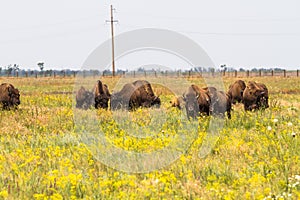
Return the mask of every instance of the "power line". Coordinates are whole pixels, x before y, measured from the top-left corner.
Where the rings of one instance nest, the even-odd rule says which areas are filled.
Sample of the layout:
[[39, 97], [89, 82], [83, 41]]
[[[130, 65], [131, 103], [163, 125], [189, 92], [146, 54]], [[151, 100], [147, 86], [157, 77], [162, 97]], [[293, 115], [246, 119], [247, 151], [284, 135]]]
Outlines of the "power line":
[[24, 37], [0, 40], [0, 44], [7, 45], [13, 44], [14, 43], [18, 43], [16, 44], [22, 43], [33, 42], [41, 40], [46, 40], [60, 38], [70, 38], [70, 36], [74, 36], [82, 34], [91, 33], [95, 33], [100, 31], [101, 30], [100, 27], [98, 27], [94, 26], [96, 27], [88, 27], [83, 29], [79, 29], [66, 31], [62, 31], [54, 33], [50, 33], [38, 35], [32, 35]]
[[33, 26], [19, 27], [5, 28], [0, 28], [1, 32], [11, 32], [27, 30], [32, 30], [44, 28], [55, 27], [63, 25], [68, 25], [75, 24], [79, 22], [84, 22], [92, 20], [97, 20], [95, 19], [99, 16], [104, 16], [104, 14], [97, 14], [99, 15], [94, 15], [86, 17], [79, 18], [75, 18], [61, 21], [52, 23], [41, 24], [31, 25]]
[[[184, 30], [172, 29], [172, 28], [169, 30], [173, 30], [182, 33], [193, 34], [206, 36], [300, 36], [300, 32], [284, 32], [280, 33], [276, 32], [248, 32], [250, 33], [244, 32], [208, 32], [200, 31]], [[132, 29], [145, 28], [145, 26], [135, 25], [124, 24], [120, 24], [120, 27], [125, 29], [126, 28]]]
[[188, 31], [177, 31], [179, 32], [192, 34], [205, 35], [223, 36], [300, 36], [300, 32], [298, 33], [299, 32], [291, 33], [293, 32], [285, 33], [276, 33], [272, 32], [266, 33], [242, 33], [224, 32], [206, 32]]
[[140, 17], [158, 18], [160, 21], [165, 20], [184, 21], [188, 20], [191, 21], [195, 21], [200, 22], [198, 21], [205, 22], [210, 22], [208, 23], [214, 22], [218, 22], [222, 23], [227, 21], [228, 22], [256, 22], [260, 23], [283, 22], [298, 22], [300, 21], [300, 17], [291, 17], [279, 18], [281, 17], [265, 18], [245, 17], [239, 18], [241, 17], [230, 17], [224, 18], [210, 17], [198, 17], [192, 16], [188, 17], [164, 15], [159, 15], [151, 13], [141, 12], [136, 11], [132, 12], [126, 12], [120, 11], [122, 12], [117, 12], [122, 15], [123, 14], [127, 16]]

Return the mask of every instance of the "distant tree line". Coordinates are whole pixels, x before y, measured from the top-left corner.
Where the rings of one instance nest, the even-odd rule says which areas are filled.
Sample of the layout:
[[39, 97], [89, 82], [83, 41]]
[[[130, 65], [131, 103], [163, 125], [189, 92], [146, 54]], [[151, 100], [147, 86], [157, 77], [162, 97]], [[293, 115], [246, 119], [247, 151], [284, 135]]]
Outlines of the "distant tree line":
[[[63, 76], [74, 76], [79, 73], [85, 76], [112, 76], [112, 71], [108, 69], [102, 71], [98, 70], [73, 70], [69, 69], [63, 70], [55, 70], [51, 69], [45, 70], [43, 62], [38, 62], [37, 65], [39, 68], [39, 70], [23, 69], [22, 70], [18, 64], [10, 64], [4, 67], [0, 67], [0, 76], [18, 76], [22, 77], [27, 76], [56, 76], [54, 75]], [[277, 67], [269, 69], [265, 68], [253, 68], [249, 70], [240, 67], [238, 70], [232, 67], [227, 67], [226, 65], [222, 65], [218, 68], [208, 67], [194, 67], [189, 69], [179, 70], [173, 70], [151, 69], [147, 69], [140, 67], [135, 70], [125, 70], [117, 69], [115, 75], [123, 75], [126, 73], [146, 73], [144, 74], [158, 73], [162, 74], [173, 73], [190, 74], [201, 73], [234, 72], [255, 72], [253, 73], [260, 72], [267, 73], [272, 71], [275, 72], [282, 72], [286, 70]]]

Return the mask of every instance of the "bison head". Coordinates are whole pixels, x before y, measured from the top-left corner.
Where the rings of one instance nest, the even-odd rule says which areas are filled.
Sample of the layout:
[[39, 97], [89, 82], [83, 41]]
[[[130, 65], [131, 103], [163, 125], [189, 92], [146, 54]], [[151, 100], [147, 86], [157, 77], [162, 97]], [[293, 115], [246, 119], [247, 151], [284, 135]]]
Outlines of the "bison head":
[[160, 98], [158, 96], [154, 96], [154, 97], [151, 103], [151, 106], [153, 106], [157, 108], [160, 108], [161, 102]]
[[103, 84], [102, 83], [99, 79], [94, 89], [95, 99], [95, 107], [96, 109], [101, 108], [107, 109], [108, 107], [108, 103], [111, 96], [108, 89], [107, 85]]
[[257, 97], [257, 101], [256, 103], [258, 106], [258, 108], [264, 108], [262, 109], [267, 108], [269, 107], [268, 102], [268, 98], [269, 97], [265, 96], [265, 92], [263, 92]]
[[243, 101], [245, 110], [256, 110], [262, 108], [267, 108], [269, 107], [268, 102], [268, 91], [265, 85], [261, 84], [251, 81], [250, 80], [243, 94]]
[[108, 107], [108, 103], [110, 98], [105, 94], [101, 94], [103, 95], [99, 95], [95, 97], [95, 108], [102, 108], [107, 109]]
[[206, 90], [209, 97], [209, 112], [212, 113], [217, 112], [217, 108], [216, 107], [218, 106], [219, 102], [219, 98], [217, 89], [214, 87], [209, 87], [204, 89]]
[[152, 97], [147, 96], [147, 98], [142, 100], [141, 105], [143, 107], [147, 107], [145, 108], [154, 107], [159, 108], [161, 104], [161, 101], [159, 97], [157, 96], [150, 96]]
[[19, 90], [15, 88], [11, 87], [8, 88], [8, 92], [10, 99], [10, 101], [13, 106], [17, 106], [20, 105], [21, 101], [20, 103], [20, 97]]
[[185, 100], [185, 105], [188, 119], [189, 118], [196, 118], [199, 114], [199, 113], [198, 97], [200, 97], [195, 93], [187, 93], [189, 94], [184, 94], [183, 97], [184, 102]]

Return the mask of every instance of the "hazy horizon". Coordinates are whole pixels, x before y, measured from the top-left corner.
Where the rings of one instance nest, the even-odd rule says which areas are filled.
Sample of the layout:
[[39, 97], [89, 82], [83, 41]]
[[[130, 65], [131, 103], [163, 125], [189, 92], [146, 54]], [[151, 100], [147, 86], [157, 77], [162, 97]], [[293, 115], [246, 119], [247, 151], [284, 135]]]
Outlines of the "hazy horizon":
[[[139, 1], [135, 0], [123, 1], [97, 1], [93, 0], [88, 2], [66, 0], [61, 2], [56, 0], [43, 2], [35, 0], [17, 1], [3, 1], [0, 10], [0, 67], [4, 68], [10, 64], [18, 64], [21, 69], [38, 69], [37, 62], [45, 62], [44, 70], [53, 69], [80, 69], [90, 53], [105, 41], [110, 39], [110, 24], [105, 21], [110, 19], [109, 11], [111, 3], [115, 7], [114, 18], [119, 21], [115, 25], [115, 36], [135, 29], [148, 28], [168, 29], [179, 33], [193, 40], [202, 47], [217, 66], [224, 65], [237, 69], [267, 68], [300, 69], [300, 60], [298, 54], [300, 50], [300, 14], [298, 10], [300, 4], [297, 0], [279, 1], [260, 1], [256, 0], [245, 2], [234, 0], [222, 1], [218, 0], [208, 1], [192, 1], [188, 3], [169, 1]], [[172, 66], [172, 69], [185, 69], [190, 67], [181, 60], [165, 54], [154, 52], [141, 51], [116, 61], [116, 69], [124, 69], [152, 64]], [[119, 44], [114, 44], [117, 52]]]

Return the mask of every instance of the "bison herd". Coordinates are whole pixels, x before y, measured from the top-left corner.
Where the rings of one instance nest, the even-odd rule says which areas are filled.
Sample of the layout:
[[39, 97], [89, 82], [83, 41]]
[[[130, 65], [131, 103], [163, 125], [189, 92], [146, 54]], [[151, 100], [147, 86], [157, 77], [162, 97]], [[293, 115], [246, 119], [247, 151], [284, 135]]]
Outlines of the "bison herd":
[[107, 109], [110, 100], [110, 106], [111, 110], [124, 109], [133, 110], [139, 107], [150, 107], [154, 106], [159, 107], [161, 103], [160, 98], [154, 95], [151, 84], [145, 80], [139, 80], [132, 82], [134, 83], [129, 83], [125, 84], [121, 90], [117, 92], [110, 94], [107, 85], [98, 80], [92, 92], [89, 91], [82, 87], [77, 91], [76, 96], [76, 107], [79, 108], [86, 109], [92, 106], [98, 109], [99, 108]]
[[[268, 108], [268, 90], [265, 84], [252, 81], [249, 81], [247, 86], [243, 80], [238, 80], [229, 86], [229, 88], [227, 92], [217, 90], [215, 87], [206, 87], [202, 88], [193, 84], [187, 88], [183, 95], [179, 97], [174, 97], [171, 102], [171, 106], [181, 109], [185, 108], [188, 118], [196, 118], [199, 116], [206, 116], [213, 115], [224, 116], [227, 112], [227, 116], [230, 120], [231, 116], [232, 104], [243, 103], [245, 111], [249, 111]], [[76, 92], [76, 108], [87, 109], [92, 106], [97, 109], [99, 108], [115, 110], [120, 109], [133, 110], [140, 107], [160, 107], [161, 101], [159, 97], [154, 94], [151, 84], [145, 80], [138, 80], [124, 85], [120, 91], [112, 93], [110, 93], [107, 85], [98, 80], [94, 87], [93, 91], [86, 90], [83, 86]], [[20, 103], [20, 97], [19, 90], [12, 85], [7, 83], [2, 83], [0, 86], [0, 103], [4, 109], [16, 108]]]
[[231, 114], [232, 104], [240, 103], [244, 103], [244, 109], [247, 111], [262, 109], [268, 108], [268, 90], [264, 83], [257, 83], [253, 81], [249, 81], [247, 86], [243, 80], [238, 80], [229, 86], [227, 93], [223, 91], [219, 91], [214, 87], [209, 87], [201, 88], [195, 85], [191, 85], [183, 95], [183, 97], [174, 97], [171, 103], [173, 107], [181, 108], [185, 107], [186, 111], [188, 117], [195, 118], [202, 115], [219, 115], [224, 116], [225, 112], [230, 120]]
[[[172, 106], [180, 109], [185, 108], [188, 118], [195, 118], [206, 115], [224, 116], [227, 112], [227, 116], [230, 120], [231, 116], [232, 104], [240, 103], [244, 103], [244, 109], [248, 111], [268, 108], [268, 89], [264, 84], [251, 81], [246, 85], [243, 80], [238, 80], [231, 84], [227, 92], [217, 90], [215, 87], [206, 87], [202, 88], [193, 84], [187, 88], [183, 95], [179, 97], [174, 97], [170, 102]], [[107, 109], [110, 100], [110, 109], [115, 110], [120, 109], [133, 110], [140, 107], [153, 107], [151, 106], [159, 107], [161, 103], [160, 98], [154, 94], [151, 84], [145, 80], [139, 80], [125, 84], [120, 91], [110, 94], [108, 87], [99, 80], [98, 81], [94, 88], [93, 92], [91, 92], [82, 87], [78, 91], [76, 95], [76, 107], [79, 108], [86, 109], [93, 105], [96, 108], [102, 108]]]

